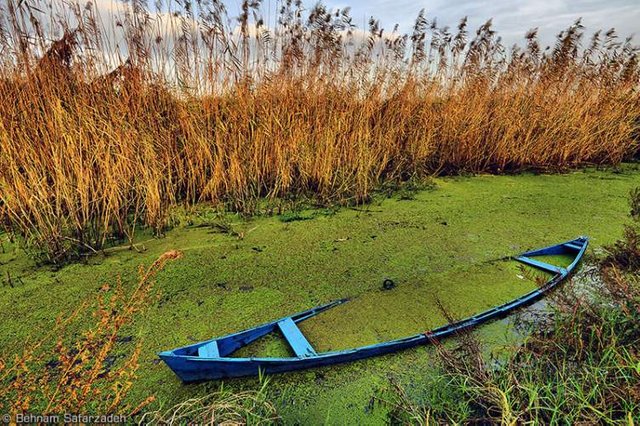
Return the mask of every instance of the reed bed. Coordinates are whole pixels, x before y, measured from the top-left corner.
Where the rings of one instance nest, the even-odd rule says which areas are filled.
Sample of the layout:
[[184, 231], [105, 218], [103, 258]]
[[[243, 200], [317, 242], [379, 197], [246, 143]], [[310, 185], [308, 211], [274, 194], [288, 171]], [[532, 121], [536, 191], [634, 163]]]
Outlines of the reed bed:
[[615, 31], [595, 32], [588, 41], [579, 20], [558, 35], [554, 47], [541, 47], [535, 30], [528, 31], [522, 44], [506, 49], [489, 21], [471, 33], [464, 18], [455, 29], [440, 26], [421, 11], [410, 34], [385, 31], [373, 17], [365, 30], [355, 27], [348, 9], [335, 11], [318, 4], [306, 10], [300, 1], [283, 0], [270, 15], [258, 0], [241, 2], [240, 15], [232, 21], [222, 2], [215, 0], [149, 5], [142, 0], [119, 4], [107, 15], [94, 3], [51, 0], [9, 0], [0, 9], [0, 153], [0, 222], [11, 232], [20, 235], [48, 261], [56, 262], [98, 250], [114, 238], [132, 238], [138, 225], [161, 231], [167, 224], [171, 205], [210, 202], [247, 213], [255, 212], [257, 199], [308, 196], [322, 203], [364, 202], [381, 182], [464, 172], [506, 173], [529, 169], [559, 170], [589, 164], [616, 164], [639, 153], [640, 112], [638, 48], [628, 39], [619, 39]]

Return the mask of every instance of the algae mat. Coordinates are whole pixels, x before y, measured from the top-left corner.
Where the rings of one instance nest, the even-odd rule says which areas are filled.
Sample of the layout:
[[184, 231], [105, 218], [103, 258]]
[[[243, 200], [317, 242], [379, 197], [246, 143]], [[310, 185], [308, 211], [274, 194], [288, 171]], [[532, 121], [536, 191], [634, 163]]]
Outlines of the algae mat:
[[[305, 323], [301, 327], [317, 350], [339, 349], [386, 340], [430, 329], [445, 322], [436, 304], [437, 299], [458, 318], [504, 302], [532, 288], [531, 282], [521, 279], [517, 264], [495, 259], [585, 234], [592, 238], [591, 252], [619, 238], [628, 213], [627, 200], [630, 189], [640, 184], [640, 171], [637, 165], [628, 165], [616, 171], [585, 170], [559, 175], [478, 176], [435, 179], [435, 188], [417, 192], [411, 196], [382, 198], [358, 209], [343, 208], [334, 213], [308, 210], [292, 217], [258, 217], [247, 221], [228, 214], [233, 229], [244, 237], [219, 233], [210, 228], [187, 225], [207, 221], [202, 217], [189, 218], [166, 234], [166, 238], [146, 240], [143, 254], [121, 249], [92, 259], [88, 264], [73, 264], [56, 271], [35, 265], [23, 251], [5, 241], [0, 256], [0, 305], [3, 315], [0, 343], [5, 354], [16, 353], [27, 336], [36, 338], [49, 328], [56, 316], [95, 293], [104, 282], [112, 282], [121, 274], [124, 283], [134, 282], [138, 264], [148, 264], [167, 249], [183, 250], [185, 257], [169, 265], [159, 274], [156, 287], [161, 297], [131, 328], [132, 342], [120, 344], [123, 352], [142, 340], [143, 352], [139, 377], [130, 396], [138, 401], [153, 393], [164, 406], [218, 388], [220, 383], [183, 386], [156, 357], [155, 352], [238, 330], [338, 298], [351, 297], [351, 302]], [[356, 363], [271, 377], [270, 393], [286, 423], [385, 423], [386, 408], [374, 403], [373, 395], [389, 383], [389, 377], [414, 384], [415, 398], [435, 390], [429, 386], [429, 348], [420, 348]], [[267, 338], [245, 350], [250, 353], [286, 354], [288, 350], [279, 338]], [[486, 341], [497, 343], [507, 340], [504, 324], [496, 323], [478, 330]], [[258, 386], [256, 378], [225, 381], [225, 388], [250, 389]], [[391, 278], [398, 286], [388, 292], [381, 289], [384, 278]], [[12, 277], [13, 288], [7, 285], [7, 274]]]

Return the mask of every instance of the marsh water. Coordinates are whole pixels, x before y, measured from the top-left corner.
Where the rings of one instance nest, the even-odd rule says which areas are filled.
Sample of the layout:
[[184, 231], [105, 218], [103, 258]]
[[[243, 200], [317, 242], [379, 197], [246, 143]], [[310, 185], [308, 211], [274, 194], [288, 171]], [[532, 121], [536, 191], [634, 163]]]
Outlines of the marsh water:
[[[354, 208], [302, 210], [293, 215], [244, 218], [230, 214], [220, 215], [206, 205], [176, 216], [175, 225], [162, 239], [140, 234], [140, 252], [120, 248], [56, 270], [36, 263], [29, 254], [5, 238], [0, 256], [0, 305], [3, 315], [0, 344], [6, 351], [18, 351], [26, 338], [42, 336], [58, 316], [94, 294], [106, 282], [114, 282], [119, 274], [125, 285], [135, 282], [138, 264], [149, 264], [163, 252], [172, 249], [181, 250], [185, 257], [167, 266], [157, 277], [158, 301], [127, 331], [132, 338], [121, 344], [124, 352], [140, 341], [143, 348], [139, 377], [128, 398], [138, 402], [153, 393], [164, 406], [220, 388], [220, 382], [185, 386], [155, 357], [157, 352], [239, 330], [346, 296], [352, 300], [302, 324], [301, 329], [317, 351], [335, 350], [379, 342], [428, 330], [446, 322], [441, 307], [459, 319], [515, 298], [536, 286], [518, 263], [501, 259], [520, 252], [585, 235], [591, 238], [588, 258], [621, 236], [628, 212], [627, 199], [630, 189], [640, 184], [639, 165], [626, 165], [616, 170], [581, 170], [565, 174], [525, 174], [514, 176], [472, 176], [435, 179], [433, 187], [405, 194], [376, 197], [371, 204]], [[269, 391], [285, 423], [377, 424], [385, 421], [387, 407], [373, 402], [392, 380], [410, 385], [412, 398], [420, 399], [432, 391], [433, 351], [425, 347], [344, 365], [272, 376]], [[498, 353], [505, 347], [519, 342], [511, 319], [481, 327], [475, 332], [490, 353]], [[271, 336], [244, 349], [239, 355], [286, 355], [290, 351], [279, 336]], [[229, 380], [223, 386], [235, 389], [254, 389], [259, 385], [256, 378]], [[235, 232], [226, 234], [212, 225], [222, 220]], [[395, 288], [383, 289], [384, 279], [393, 280]]]

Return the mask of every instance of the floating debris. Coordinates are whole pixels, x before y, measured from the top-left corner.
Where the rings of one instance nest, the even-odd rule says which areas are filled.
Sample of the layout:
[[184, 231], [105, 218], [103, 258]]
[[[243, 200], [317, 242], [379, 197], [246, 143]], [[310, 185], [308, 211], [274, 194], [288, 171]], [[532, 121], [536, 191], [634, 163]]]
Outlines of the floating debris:
[[396, 287], [396, 285], [394, 281], [388, 278], [383, 281], [382, 288], [385, 292], [386, 291], [390, 290]]

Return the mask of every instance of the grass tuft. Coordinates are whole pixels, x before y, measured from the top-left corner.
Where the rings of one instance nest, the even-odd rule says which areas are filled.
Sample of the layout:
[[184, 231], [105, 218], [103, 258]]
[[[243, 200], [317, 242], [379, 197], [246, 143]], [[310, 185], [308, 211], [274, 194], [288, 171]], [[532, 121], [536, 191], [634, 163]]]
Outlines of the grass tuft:
[[231, 392], [222, 388], [218, 391], [202, 397], [189, 399], [167, 409], [147, 412], [140, 420], [140, 424], [161, 425], [186, 424], [196, 424], [205, 426], [214, 425], [265, 425], [278, 423], [279, 418], [274, 407], [268, 400], [268, 379], [264, 379], [261, 386], [257, 391]]

